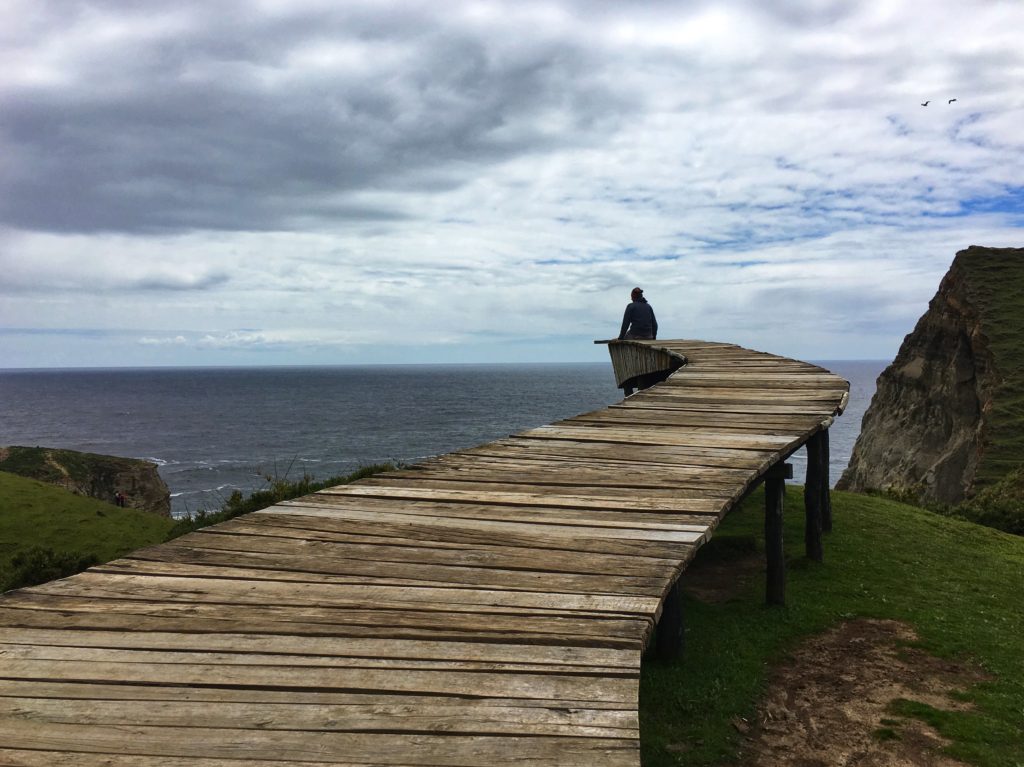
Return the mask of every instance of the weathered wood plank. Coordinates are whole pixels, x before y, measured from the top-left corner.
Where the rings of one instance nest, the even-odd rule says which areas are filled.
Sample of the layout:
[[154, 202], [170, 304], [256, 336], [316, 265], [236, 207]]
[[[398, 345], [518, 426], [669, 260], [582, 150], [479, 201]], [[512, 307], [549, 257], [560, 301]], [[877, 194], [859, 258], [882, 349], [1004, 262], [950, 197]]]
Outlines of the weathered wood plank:
[[542, 506], [546, 507], [589, 510], [644, 511], [648, 510], [715, 513], [719, 510], [717, 502], [701, 499], [657, 499], [568, 494], [559, 496], [536, 492], [503, 492], [500, 488], [475, 490], [424, 488], [407, 485], [386, 486], [382, 485], [354, 484], [340, 486], [322, 491], [317, 495], [331, 495], [423, 501], [459, 502], [488, 505], [511, 506]]
[[[509, 662], [499, 663], [438, 658], [420, 659], [300, 655], [285, 653], [271, 654], [199, 651], [143, 650], [131, 648], [20, 645], [5, 643], [0, 647], [0, 656], [6, 660], [129, 663], [208, 667], [210, 684], [217, 678], [218, 668], [240, 666], [264, 666], [274, 670], [285, 667], [301, 672], [302, 668], [314, 670], [325, 667], [337, 669], [375, 669], [395, 672], [410, 671], [455, 671], [477, 673], [491, 672], [506, 674], [543, 674], [602, 677], [610, 675], [636, 675], [636, 669], [623, 666], [565, 666]], [[0, 696], [7, 694], [6, 688]]]
[[[542, 592], [505, 591], [464, 588], [440, 589], [353, 584], [288, 583], [271, 581], [241, 582], [230, 579], [195, 578], [87, 572], [76, 576], [45, 584], [36, 589], [37, 593], [113, 599], [128, 593], [133, 600], [141, 598], [171, 602], [222, 602], [227, 600], [234, 604], [313, 606], [337, 608], [475, 612], [480, 611], [514, 614], [530, 614], [534, 613], [644, 615], [657, 611], [658, 597], [563, 594], [552, 591]], [[634, 572], [639, 575], [653, 577], [663, 568], [648, 567]]]
[[542, 427], [517, 434], [519, 438], [563, 439], [577, 441], [593, 441], [641, 445], [649, 445], [709, 448], [721, 447], [749, 451], [781, 451], [798, 440], [791, 435], [749, 434], [736, 434], [713, 430], [709, 427], [695, 427], [683, 430], [676, 430], [645, 426], [629, 428], [598, 424], [582, 424], [578, 425], [555, 425]]
[[[599, 667], [609, 667], [634, 670], [639, 659], [635, 650], [599, 647], [534, 645], [379, 638], [354, 638], [335, 636], [306, 636], [300, 644], [287, 636], [246, 633], [228, 633], [120, 632], [59, 629], [20, 628], [5, 626], [0, 629], [0, 643], [56, 647], [145, 650], [171, 650], [214, 653], [229, 652], [257, 655], [283, 654], [300, 659], [308, 655], [342, 658], [383, 660], [394, 659], [509, 665], [524, 664], [534, 667], [574, 672]], [[5, 683], [0, 689], [0, 694], [27, 695], [27, 690], [15, 691]]]
[[181, 727], [113, 726], [42, 723], [16, 719], [0, 719], [0, 742], [8, 749], [66, 751], [74, 753], [81, 765], [90, 753], [123, 759], [112, 764], [139, 764], [123, 758], [129, 756], [241, 760], [253, 765], [270, 760], [348, 765], [449, 765], [453, 767], [477, 767], [483, 764], [500, 764], [513, 753], [518, 763], [535, 767], [592, 767], [595, 763], [615, 767], [638, 764], [638, 743], [637, 739], [575, 738], [544, 736], [483, 736], [463, 734], [345, 733], [306, 731], [263, 731], [247, 729], [209, 729], [198, 739], [193, 728]]
[[71, 627], [105, 630], [199, 632], [211, 631], [333, 636], [434, 639], [455, 639], [462, 641], [578, 644], [588, 646], [633, 647], [644, 642], [652, 620], [594, 616], [575, 618], [552, 615], [505, 615], [482, 612], [478, 614], [376, 610], [323, 610], [260, 605], [239, 607], [222, 604], [188, 604], [130, 600], [90, 600], [39, 594], [19, 598], [0, 608], [0, 616], [7, 625], [42, 628]]
[[709, 523], [706, 517], [717, 517], [718, 511], [712, 506], [707, 512], [662, 510], [654, 506], [626, 511], [614, 508], [574, 509], [545, 504], [542, 508], [526, 506], [512, 508], [476, 503], [409, 501], [402, 498], [364, 495], [324, 493], [278, 504], [256, 514], [308, 514], [368, 520], [373, 514], [388, 522], [410, 521], [482, 531], [488, 530], [496, 534], [503, 531], [543, 536], [628, 538], [688, 542], [698, 542]]
[[257, 687], [357, 691], [455, 696], [462, 698], [524, 698], [557, 701], [565, 699], [626, 704], [635, 702], [638, 692], [638, 673], [601, 675], [515, 672], [465, 671], [454, 669], [427, 670], [406, 668], [385, 669], [356, 667], [277, 665], [217, 665], [209, 663], [195, 664], [179, 660], [171, 663], [119, 662], [115, 660], [84, 660], [4, 658], [5, 675], [12, 679], [41, 679], [98, 683], [114, 680], [127, 684], [182, 685], [205, 687]]
[[[591, 738], [639, 738], [636, 713], [625, 709], [566, 708], [552, 706], [549, 700], [546, 706], [474, 705], [450, 697], [404, 696], [392, 703], [353, 701], [345, 705], [333, 704], [198, 701], [183, 703], [173, 699], [173, 690], [165, 689], [163, 694], [171, 700], [151, 700], [141, 707], [138, 700], [57, 700], [45, 697], [0, 697], [0, 718], [15, 718], [44, 723], [91, 725], [319, 731], [445, 733], [456, 720], [462, 729], [480, 735], [554, 735]], [[202, 732], [197, 730], [191, 737], [202, 737]]]

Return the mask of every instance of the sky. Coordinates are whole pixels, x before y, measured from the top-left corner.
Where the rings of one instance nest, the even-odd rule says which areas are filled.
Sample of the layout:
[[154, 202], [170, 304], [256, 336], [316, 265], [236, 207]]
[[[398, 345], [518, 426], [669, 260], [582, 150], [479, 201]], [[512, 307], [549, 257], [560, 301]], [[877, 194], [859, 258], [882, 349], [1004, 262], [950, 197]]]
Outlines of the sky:
[[601, 361], [608, 357], [592, 340], [615, 337], [632, 287], [641, 286], [659, 318], [659, 337], [724, 341], [801, 359], [890, 359], [924, 310], [957, 251], [972, 245], [1024, 247], [1024, 2], [991, 0], [777, 0], [426, 2], [283, 0], [139, 2], [135, 0], [0, 0], [0, 368], [32, 367]]

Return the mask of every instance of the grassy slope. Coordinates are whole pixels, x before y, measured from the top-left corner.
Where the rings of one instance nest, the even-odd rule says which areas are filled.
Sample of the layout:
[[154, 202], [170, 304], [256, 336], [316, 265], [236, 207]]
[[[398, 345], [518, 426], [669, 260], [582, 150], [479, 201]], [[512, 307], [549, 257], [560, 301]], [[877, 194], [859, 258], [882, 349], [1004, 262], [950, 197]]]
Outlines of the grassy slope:
[[[1024, 763], [1024, 613], [1020, 594], [1024, 579], [1024, 539], [880, 498], [834, 492], [835, 531], [825, 538], [826, 561], [822, 566], [803, 559], [802, 492], [792, 486], [787, 493], [786, 535], [788, 562], [787, 608], [768, 608], [763, 605], [763, 579], [756, 579], [742, 595], [718, 605], [686, 600], [687, 645], [684, 657], [670, 664], [645, 660], [641, 686], [641, 721], [645, 767], [715, 764], [733, 757], [740, 738], [729, 722], [733, 716], [751, 717], [769, 665], [780, 661], [789, 647], [849, 616], [888, 618], [907, 622], [916, 629], [926, 649], [938, 655], [970, 660], [989, 672], [993, 679], [967, 692], [977, 709], [945, 718], [939, 730], [955, 741], [949, 753], [972, 764], [1014, 767]], [[700, 556], [727, 556], [753, 541], [762, 546], [763, 496], [758, 492], [729, 517]], [[693, 747], [683, 753], [674, 753], [665, 746], [683, 741]]]
[[994, 255], [982, 248], [958, 254], [958, 261], [968, 276], [967, 285], [971, 300], [980, 312], [984, 331], [989, 340], [999, 373], [1003, 380], [995, 398], [987, 447], [978, 475], [979, 483], [984, 486], [1000, 479], [1013, 469], [1024, 465], [1024, 344], [1020, 343], [1024, 335], [1024, 249], [1017, 256], [1005, 253]]
[[71, 479], [85, 482], [99, 469], [114, 471], [139, 462], [138, 460], [98, 454], [53, 448], [11, 446], [9, 456], [0, 463], [0, 471], [7, 472], [37, 479], [47, 482], [60, 484], [64, 475], [50, 460], [66, 470]]
[[0, 590], [6, 587], [11, 561], [14, 556], [35, 546], [82, 555], [94, 554], [100, 561], [106, 561], [143, 546], [164, 541], [174, 521], [147, 512], [120, 508], [91, 498], [75, 495], [52, 485], [0, 471]]

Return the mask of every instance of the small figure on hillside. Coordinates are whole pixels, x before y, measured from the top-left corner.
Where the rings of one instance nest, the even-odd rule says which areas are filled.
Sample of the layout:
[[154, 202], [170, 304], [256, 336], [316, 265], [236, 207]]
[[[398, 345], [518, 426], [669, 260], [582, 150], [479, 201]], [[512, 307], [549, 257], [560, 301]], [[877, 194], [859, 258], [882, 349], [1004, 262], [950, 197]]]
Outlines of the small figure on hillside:
[[618, 339], [656, 339], [658, 326], [653, 309], [644, 297], [642, 288], [636, 287], [631, 291], [631, 303], [626, 307]]

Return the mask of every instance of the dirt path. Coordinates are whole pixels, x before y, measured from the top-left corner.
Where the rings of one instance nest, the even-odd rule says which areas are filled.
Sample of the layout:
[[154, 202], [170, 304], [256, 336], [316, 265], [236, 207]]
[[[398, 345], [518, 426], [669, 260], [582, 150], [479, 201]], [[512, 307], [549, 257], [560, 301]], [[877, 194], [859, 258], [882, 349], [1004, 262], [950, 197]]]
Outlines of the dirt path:
[[846, 622], [804, 643], [771, 677], [769, 692], [759, 707], [756, 721], [733, 723], [748, 736], [740, 763], [754, 767], [837, 767], [855, 764], [859, 767], [948, 767], [964, 764], [940, 753], [948, 742], [922, 721], [894, 715], [887, 708], [897, 698], [918, 701], [943, 710], [963, 710], [966, 705], [950, 697], [950, 691], [961, 690], [980, 680], [980, 674], [905, 645], [918, 639], [910, 627], [893, 621], [857, 620]]
[[[888, 708], [895, 699], [908, 699], [946, 710], [963, 710], [966, 705], [950, 697], [950, 692], [972, 686], [983, 678], [979, 672], [907, 646], [918, 639], [910, 626], [893, 621], [862, 619], [844, 622], [824, 634], [806, 640], [770, 677], [768, 694], [759, 706], [755, 721], [734, 720], [733, 726], [744, 735], [745, 742], [739, 762], [746, 767], [958, 767], [963, 764], [940, 753], [948, 742], [922, 721], [893, 714]], [[691, 596], [709, 603], [724, 601], [754, 579], [763, 578], [763, 559], [755, 554], [699, 564], [684, 576], [684, 587]]]

